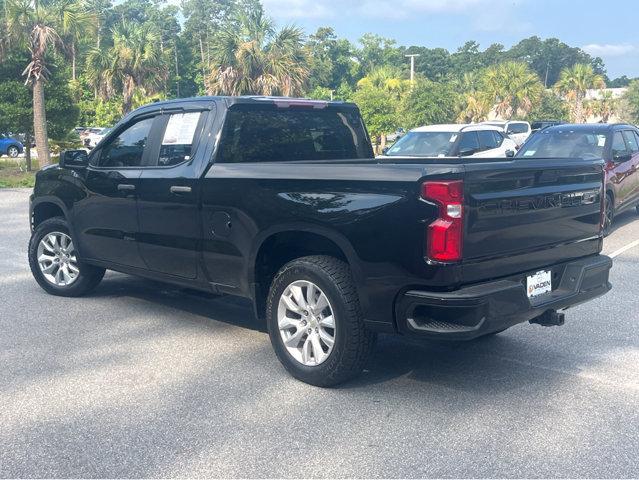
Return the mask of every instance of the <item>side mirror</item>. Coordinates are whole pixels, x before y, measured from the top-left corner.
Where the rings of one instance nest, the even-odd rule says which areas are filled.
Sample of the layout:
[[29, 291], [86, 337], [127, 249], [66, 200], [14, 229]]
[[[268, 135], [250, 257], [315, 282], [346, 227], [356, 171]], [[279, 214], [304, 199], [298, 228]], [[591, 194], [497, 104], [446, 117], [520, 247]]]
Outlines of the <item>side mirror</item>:
[[387, 146], [382, 149], [382, 154], [385, 155], [386, 155], [390, 148], [391, 147]]
[[508, 149], [507, 151], [506, 149], [505, 156], [508, 158], [513, 158], [515, 155], [515, 151]]
[[628, 161], [632, 158], [631, 154], [627, 152], [618, 152], [613, 155], [613, 161], [616, 163], [622, 163]]
[[477, 150], [473, 148], [466, 148], [461, 150], [460, 149], [459, 156], [462, 156], [460, 157], [470, 156], [476, 153]]
[[84, 150], [65, 150], [60, 153], [60, 157], [59, 164], [61, 168], [78, 169], [85, 169], [88, 165], [88, 153]]

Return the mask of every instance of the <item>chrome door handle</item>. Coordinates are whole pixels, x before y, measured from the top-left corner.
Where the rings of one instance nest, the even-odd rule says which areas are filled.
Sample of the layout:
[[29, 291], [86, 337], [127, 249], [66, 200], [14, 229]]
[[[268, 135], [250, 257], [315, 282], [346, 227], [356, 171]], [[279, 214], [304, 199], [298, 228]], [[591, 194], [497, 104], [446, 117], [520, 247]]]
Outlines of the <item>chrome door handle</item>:
[[119, 184], [118, 183], [117, 188], [119, 191], [130, 191], [135, 190], [135, 185], [129, 184]]
[[192, 188], [188, 186], [171, 186], [170, 188], [170, 192], [176, 194], [186, 193], [190, 193], [192, 192]]

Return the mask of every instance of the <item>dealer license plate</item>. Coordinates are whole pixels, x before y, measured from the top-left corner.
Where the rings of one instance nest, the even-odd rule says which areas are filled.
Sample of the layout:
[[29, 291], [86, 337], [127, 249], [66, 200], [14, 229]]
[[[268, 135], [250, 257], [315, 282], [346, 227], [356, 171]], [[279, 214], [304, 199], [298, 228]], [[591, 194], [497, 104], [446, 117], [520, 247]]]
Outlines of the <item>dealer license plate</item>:
[[527, 277], [527, 294], [529, 298], [532, 298], [551, 292], [552, 288], [551, 271], [540, 271], [536, 273]]

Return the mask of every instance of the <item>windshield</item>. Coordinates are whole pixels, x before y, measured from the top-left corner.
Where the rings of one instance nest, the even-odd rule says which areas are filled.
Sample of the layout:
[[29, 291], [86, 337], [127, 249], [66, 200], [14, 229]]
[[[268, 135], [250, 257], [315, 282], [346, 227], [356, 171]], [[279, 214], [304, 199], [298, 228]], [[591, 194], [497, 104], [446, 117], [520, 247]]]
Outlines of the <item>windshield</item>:
[[592, 131], [541, 131], [530, 138], [522, 147], [516, 157], [533, 158], [573, 158], [592, 159], [603, 158], [603, 153], [606, 142], [606, 134]]
[[386, 153], [387, 156], [412, 156], [429, 157], [446, 156], [450, 155], [453, 146], [458, 136], [458, 132], [409, 132], [392, 146]]

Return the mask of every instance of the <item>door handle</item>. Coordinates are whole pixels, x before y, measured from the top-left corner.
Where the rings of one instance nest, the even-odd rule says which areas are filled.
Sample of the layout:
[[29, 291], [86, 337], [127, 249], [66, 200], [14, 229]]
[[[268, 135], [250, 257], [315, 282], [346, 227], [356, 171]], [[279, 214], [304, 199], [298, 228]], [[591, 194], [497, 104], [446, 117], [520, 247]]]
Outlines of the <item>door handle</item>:
[[192, 192], [192, 188], [188, 186], [171, 186], [170, 188], [170, 192], [175, 194], [190, 193]]
[[129, 184], [119, 184], [118, 183], [117, 188], [119, 191], [130, 191], [135, 190], [135, 185]]

